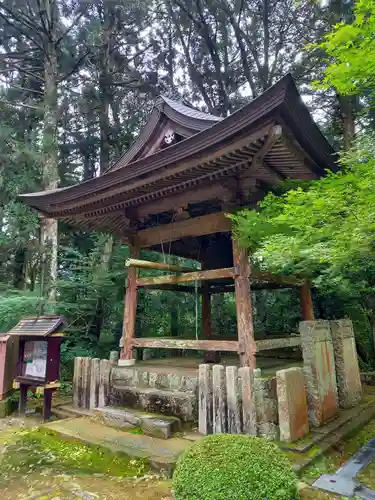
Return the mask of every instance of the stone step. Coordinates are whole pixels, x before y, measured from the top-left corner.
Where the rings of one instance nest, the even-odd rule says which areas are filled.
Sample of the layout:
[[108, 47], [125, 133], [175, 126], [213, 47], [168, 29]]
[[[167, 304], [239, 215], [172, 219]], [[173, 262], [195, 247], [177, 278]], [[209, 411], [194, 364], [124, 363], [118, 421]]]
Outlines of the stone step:
[[184, 422], [193, 422], [197, 421], [197, 397], [196, 392], [171, 390], [133, 386], [117, 385], [114, 381], [111, 386], [110, 399], [110, 406], [123, 406], [141, 410], [147, 412], [160, 414], [177, 417]]
[[107, 425], [127, 429], [134, 427], [140, 427], [144, 434], [164, 439], [169, 439], [177, 432], [181, 431], [182, 428], [180, 419], [176, 417], [152, 414], [140, 412], [134, 409], [106, 406], [108, 407], [98, 408], [95, 410], [102, 422]]
[[169, 390], [183, 392], [198, 392], [198, 376], [193, 374], [187, 374], [185, 370], [183, 373], [174, 371], [175, 372], [168, 371], [168, 367], [147, 367], [135, 365], [131, 367], [114, 367], [111, 373], [111, 380], [114, 385], [128, 387], [126, 386], [145, 388], [151, 388], [163, 390]]
[[81, 417], [64, 420], [44, 424], [44, 427], [52, 430], [66, 439], [79, 440], [89, 445], [102, 446], [114, 453], [123, 453], [129, 456], [139, 457], [148, 459], [152, 469], [170, 475], [179, 456], [191, 444], [188, 439], [174, 438], [166, 440], [143, 435], [134, 434], [125, 431], [121, 431], [92, 420], [86, 417]]

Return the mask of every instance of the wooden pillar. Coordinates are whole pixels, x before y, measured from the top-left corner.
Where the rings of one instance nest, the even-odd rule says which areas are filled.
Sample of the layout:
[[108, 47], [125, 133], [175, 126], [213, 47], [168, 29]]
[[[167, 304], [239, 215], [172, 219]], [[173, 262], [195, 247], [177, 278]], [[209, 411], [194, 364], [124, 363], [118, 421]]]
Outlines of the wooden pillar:
[[[122, 336], [123, 342], [123, 348], [121, 352], [121, 359], [133, 359], [133, 354], [132, 343], [135, 336], [136, 313], [137, 303], [137, 289], [136, 282], [138, 270], [135, 266], [130, 266], [128, 272], [128, 278], [125, 299], [124, 315]], [[140, 253], [139, 243], [136, 236], [134, 236], [129, 243], [130, 254], [130, 258], [138, 258]]]
[[20, 416], [24, 416], [26, 411], [27, 401], [27, 397], [28, 385], [21, 383], [20, 385], [19, 404], [18, 410]]
[[236, 307], [237, 315], [237, 325], [240, 354], [240, 360], [241, 366], [248, 366], [254, 370], [256, 367], [256, 360], [255, 356], [256, 348], [254, 336], [250, 281], [249, 277], [251, 271], [248, 256], [248, 252], [244, 249], [239, 247], [236, 240], [232, 237], [233, 249], [233, 258], [234, 268], [236, 276], [234, 280], [235, 282]]
[[45, 389], [44, 391], [43, 404], [43, 421], [47, 421], [51, 416], [52, 412], [51, 413], [52, 405], [52, 398], [53, 390], [51, 389]]
[[301, 286], [300, 291], [301, 314], [303, 321], [315, 320], [314, 314], [313, 304], [310, 286], [308, 282], [306, 282]]

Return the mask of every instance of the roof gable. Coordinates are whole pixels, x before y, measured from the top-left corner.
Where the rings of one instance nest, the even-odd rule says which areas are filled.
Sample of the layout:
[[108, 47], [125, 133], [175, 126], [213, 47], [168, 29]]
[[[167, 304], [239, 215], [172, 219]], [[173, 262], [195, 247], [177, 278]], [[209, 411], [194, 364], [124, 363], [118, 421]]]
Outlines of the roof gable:
[[156, 102], [153, 110], [137, 138], [126, 152], [109, 167], [108, 171], [116, 170], [132, 162], [152, 154], [159, 150], [165, 135], [172, 132], [185, 139], [210, 127], [223, 119], [220, 117], [202, 112], [164, 96], [160, 96]]

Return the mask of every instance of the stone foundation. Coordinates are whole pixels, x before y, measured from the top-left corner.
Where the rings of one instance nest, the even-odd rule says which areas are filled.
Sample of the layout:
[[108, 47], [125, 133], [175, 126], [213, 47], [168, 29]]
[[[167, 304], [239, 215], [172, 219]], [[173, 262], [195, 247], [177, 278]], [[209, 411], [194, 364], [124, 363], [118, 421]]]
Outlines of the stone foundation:
[[161, 372], [155, 372], [142, 369], [136, 366], [130, 367], [114, 367], [111, 373], [111, 383], [109, 399], [109, 404], [116, 405], [125, 406], [155, 413], [161, 413], [167, 415], [175, 416], [186, 422], [190, 421], [195, 423], [198, 419], [198, 377]]

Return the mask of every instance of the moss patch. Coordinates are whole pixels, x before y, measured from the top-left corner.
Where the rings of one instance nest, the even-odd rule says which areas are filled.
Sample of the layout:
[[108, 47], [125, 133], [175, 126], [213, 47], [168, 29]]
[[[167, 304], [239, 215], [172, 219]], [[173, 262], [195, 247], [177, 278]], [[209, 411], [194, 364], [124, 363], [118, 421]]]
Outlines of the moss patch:
[[64, 440], [52, 431], [42, 428], [14, 433], [8, 441], [2, 444], [3, 449], [0, 460], [0, 486], [20, 475], [47, 469], [53, 474], [67, 473], [72, 474], [92, 474], [99, 473], [114, 476], [129, 477], [142, 476], [148, 469], [147, 462], [142, 459], [138, 459], [121, 454], [114, 454], [100, 447], [92, 447], [69, 440]]

